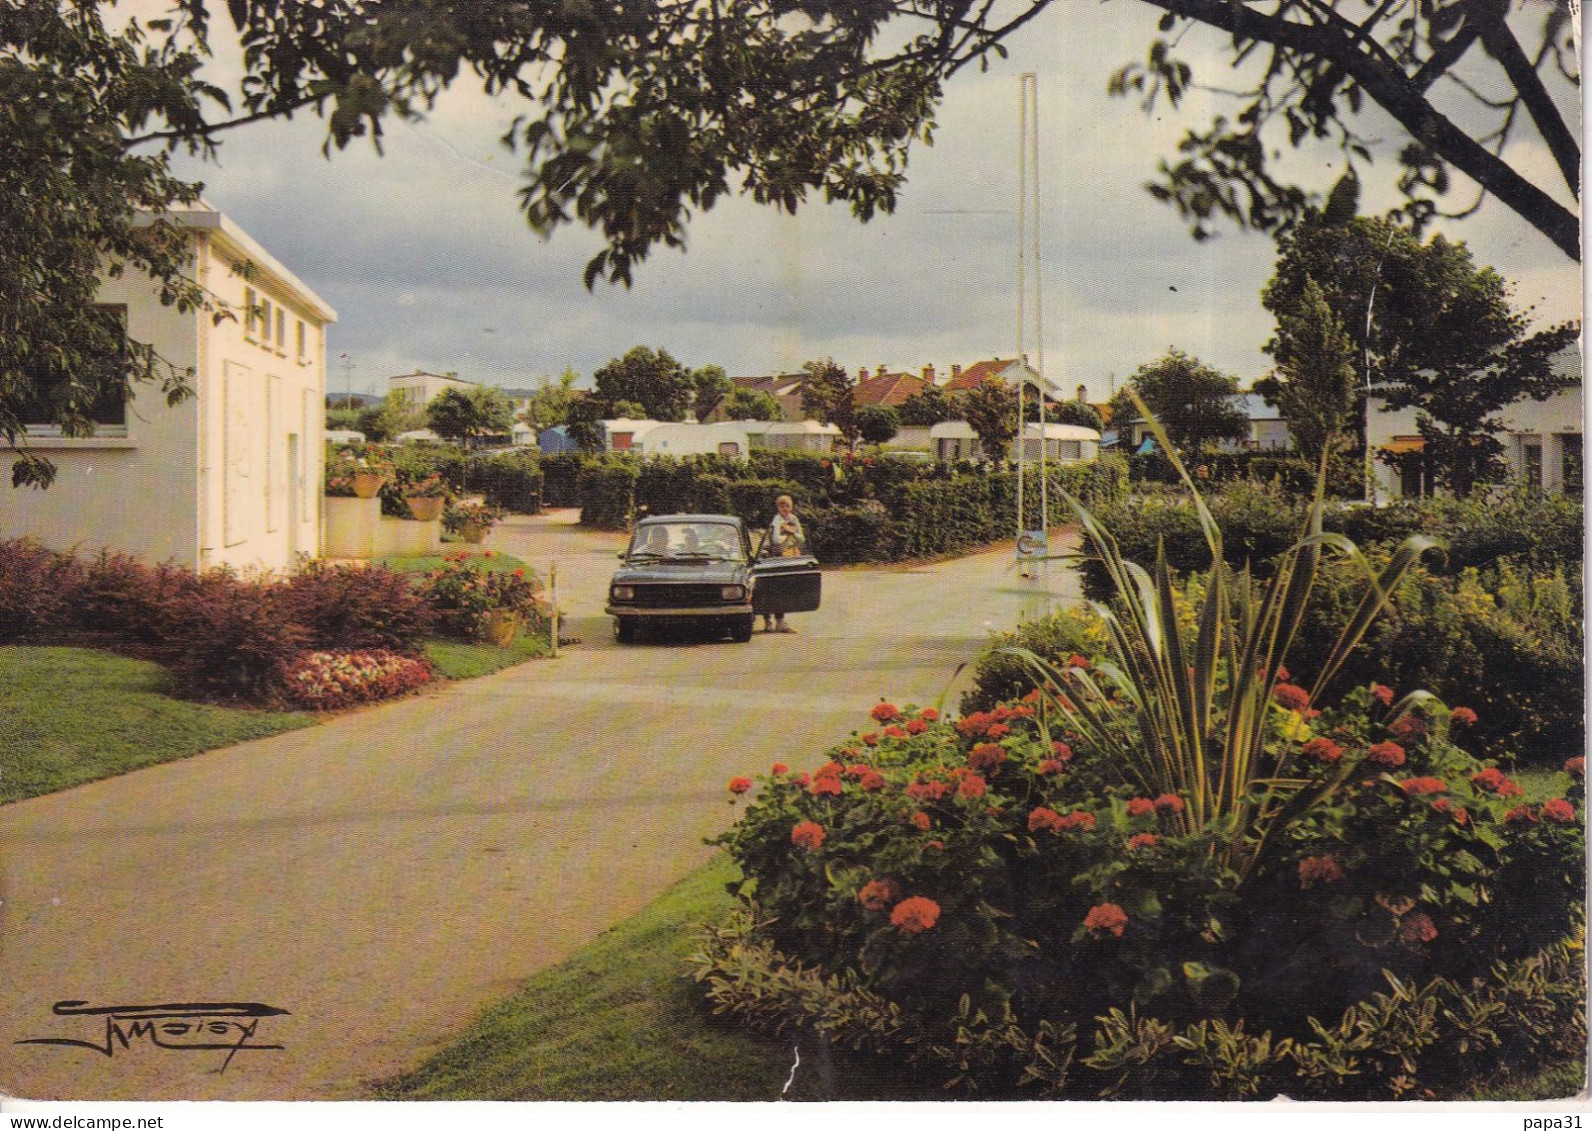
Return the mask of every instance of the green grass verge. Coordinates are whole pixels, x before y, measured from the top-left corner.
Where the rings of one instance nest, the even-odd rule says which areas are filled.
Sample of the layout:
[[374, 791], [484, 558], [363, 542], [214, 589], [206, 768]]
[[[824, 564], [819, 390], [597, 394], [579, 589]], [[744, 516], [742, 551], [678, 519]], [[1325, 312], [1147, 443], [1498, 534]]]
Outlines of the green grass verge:
[[[533, 975], [513, 998], [489, 1009], [452, 1044], [414, 1071], [377, 1087], [376, 1098], [575, 1101], [630, 1100], [765, 1101], [778, 1099], [792, 1075], [793, 1049], [791, 1038], [761, 1038], [711, 1016], [686, 972], [684, 960], [695, 948], [698, 927], [724, 918], [734, 905], [724, 886], [736, 873], [727, 858], [721, 858], [681, 881], [633, 918], [609, 930], [563, 962]], [[944, 1093], [912, 1093], [877, 1066], [846, 1063], [843, 1070], [835, 1050], [815, 1051], [804, 1041], [801, 1064], [787, 1099], [939, 1098]]]
[[546, 635], [521, 633], [509, 648], [501, 648], [488, 644], [436, 639], [424, 643], [424, 653], [443, 677], [450, 679], [469, 679], [489, 674], [530, 659], [545, 657], [551, 652]]
[[168, 677], [157, 664], [78, 648], [52, 647], [0, 647], [0, 751], [4, 752], [4, 772], [0, 779], [0, 803], [20, 800], [243, 741], [314, 724], [312, 715], [227, 708], [176, 700], [167, 695]]
[[1546, 1068], [1533, 1074], [1519, 1074], [1472, 1087], [1454, 1099], [1469, 1101], [1537, 1101], [1577, 1097], [1586, 1085], [1586, 1064], [1579, 1059]]

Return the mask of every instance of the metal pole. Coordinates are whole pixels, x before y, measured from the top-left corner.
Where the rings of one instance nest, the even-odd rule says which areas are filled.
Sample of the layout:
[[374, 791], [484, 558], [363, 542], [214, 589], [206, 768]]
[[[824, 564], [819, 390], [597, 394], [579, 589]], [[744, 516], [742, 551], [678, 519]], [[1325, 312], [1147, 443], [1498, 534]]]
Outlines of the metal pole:
[[[1028, 86], [1032, 75], [1024, 72], [1019, 79], [1019, 192], [1018, 227], [1017, 363], [1019, 367], [1017, 417], [1017, 451], [1016, 534], [1020, 537], [1025, 530], [1024, 483], [1026, 469], [1024, 423], [1024, 385], [1020, 370], [1027, 365], [1025, 344], [1027, 279], [1026, 266], [1027, 180]], [[1026, 564], [1019, 562], [1019, 574], [1027, 578]]]
[[[1037, 92], [1037, 73], [1029, 76], [1032, 104], [1031, 157], [1032, 205], [1033, 212], [1032, 243], [1036, 363], [1039, 380], [1040, 479], [1041, 483], [1041, 529], [1044, 538], [1045, 552], [1048, 558], [1048, 466], [1047, 462], [1048, 430], [1044, 359], [1042, 279], [1041, 256], [1039, 133], [1039, 110]], [[1040, 564], [1040, 577], [1046, 577], [1046, 567], [1043, 558]]]
[[559, 612], [557, 589], [557, 565], [556, 561], [550, 565], [549, 574], [549, 598], [551, 606], [550, 624], [551, 638], [551, 656], [556, 659], [559, 654], [559, 639], [560, 635]]

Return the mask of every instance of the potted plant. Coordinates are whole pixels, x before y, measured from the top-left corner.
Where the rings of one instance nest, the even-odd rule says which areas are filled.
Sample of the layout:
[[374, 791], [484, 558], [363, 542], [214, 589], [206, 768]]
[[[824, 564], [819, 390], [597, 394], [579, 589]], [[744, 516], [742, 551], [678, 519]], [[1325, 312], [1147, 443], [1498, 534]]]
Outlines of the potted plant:
[[443, 518], [444, 528], [451, 533], [456, 533], [468, 544], [480, 544], [488, 532], [505, 516], [502, 509], [483, 502], [471, 501], [450, 506], [445, 510]]
[[452, 495], [440, 474], [433, 473], [425, 478], [405, 484], [401, 490], [413, 518], [418, 521], [433, 521], [441, 516], [444, 506]]
[[374, 498], [394, 474], [394, 465], [385, 452], [373, 445], [355, 445], [340, 449], [326, 464], [326, 494], [333, 496], [352, 496], [362, 498]]

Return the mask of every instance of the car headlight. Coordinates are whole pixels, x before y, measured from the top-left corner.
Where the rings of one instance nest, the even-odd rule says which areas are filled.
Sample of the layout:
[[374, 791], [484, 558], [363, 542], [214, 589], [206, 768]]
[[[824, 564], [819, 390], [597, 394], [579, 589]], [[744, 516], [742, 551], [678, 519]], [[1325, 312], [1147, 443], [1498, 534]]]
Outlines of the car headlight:
[[721, 588], [721, 596], [724, 601], [740, 601], [744, 599], [746, 594], [746, 588], [742, 585], [726, 585]]
[[634, 599], [635, 591], [632, 586], [616, 585], [611, 588], [612, 599], [620, 601], [628, 601]]

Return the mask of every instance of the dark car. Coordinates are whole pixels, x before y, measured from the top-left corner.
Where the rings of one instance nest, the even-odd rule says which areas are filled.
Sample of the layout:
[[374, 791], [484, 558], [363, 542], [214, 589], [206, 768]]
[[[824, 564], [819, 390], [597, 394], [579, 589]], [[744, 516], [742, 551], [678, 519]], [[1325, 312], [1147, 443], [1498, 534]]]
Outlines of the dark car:
[[606, 612], [613, 617], [616, 640], [629, 644], [639, 628], [646, 623], [704, 623], [728, 632], [736, 642], [750, 640], [756, 617], [816, 610], [821, 601], [821, 575], [812, 556], [758, 558], [745, 524], [736, 516], [705, 514], [649, 516], [638, 523], [611, 583]]

